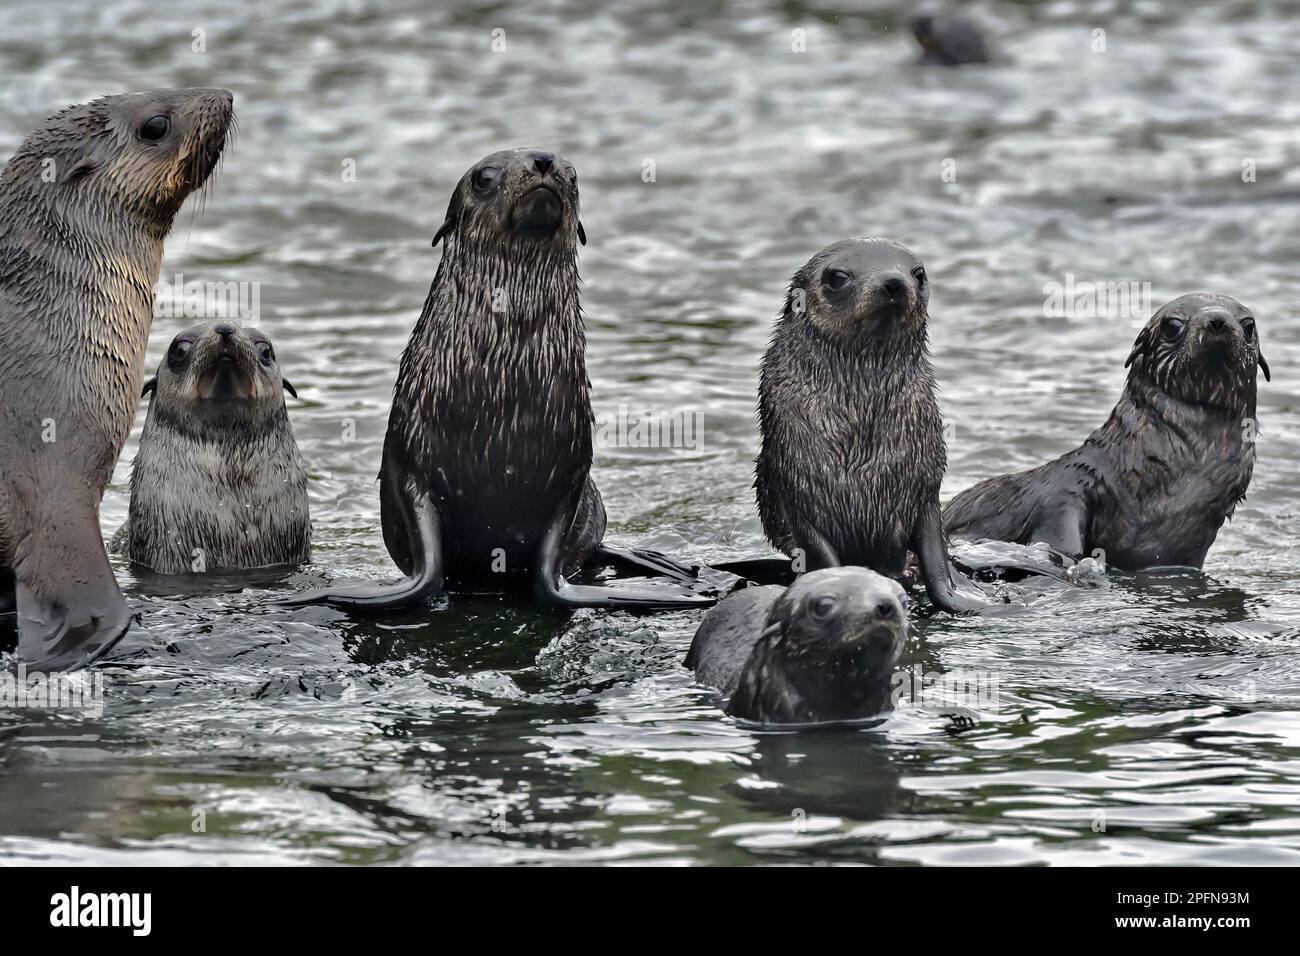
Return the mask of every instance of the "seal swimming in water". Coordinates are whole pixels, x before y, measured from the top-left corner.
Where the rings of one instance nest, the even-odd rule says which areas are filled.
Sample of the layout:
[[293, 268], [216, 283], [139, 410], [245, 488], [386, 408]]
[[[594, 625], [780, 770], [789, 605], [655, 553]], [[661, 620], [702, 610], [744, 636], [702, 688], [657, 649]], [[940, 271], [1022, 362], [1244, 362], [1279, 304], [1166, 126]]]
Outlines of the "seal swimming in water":
[[233, 95], [224, 89], [188, 89], [109, 96], [59, 112], [31, 133], [0, 175], [0, 485], [0, 589], [9, 592], [0, 599], [16, 609], [19, 657], [47, 670], [84, 665], [111, 647], [127, 630], [131, 617], [107, 561], [98, 521], [100, 499], [132, 423], [143, 377], [146, 345], [165, 238], [184, 199], [205, 182], [221, 156], [233, 118]]
[[698, 681], [718, 688], [727, 700], [728, 715], [762, 724], [806, 724], [864, 719], [891, 709], [892, 674], [907, 640], [906, 596], [898, 582], [861, 567], [840, 567], [807, 573], [786, 589], [776, 586], [749, 587], [733, 593], [706, 614], [696, 633], [684, 665], [694, 669]]
[[240, 570], [306, 563], [311, 557], [307, 477], [288, 416], [283, 392], [298, 396], [295, 387], [283, 377], [270, 339], [259, 331], [221, 322], [189, 328], [175, 336], [155, 376], [143, 389], [153, 394], [132, 471], [129, 517], [111, 543], [133, 563], [161, 574]]
[[[923, 264], [904, 246], [883, 238], [855, 238], [832, 243], [816, 254], [794, 275], [761, 370], [759, 392], [761, 447], [756, 469], [756, 498], [764, 531], [775, 548], [803, 561], [805, 570], [857, 564], [898, 579], [904, 572], [910, 547], [918, 556], [927, 592], [938, 607], [951, 611], [970, 610], [988, 603], [951, 568], [941, 528], [939, 490], [946, 467], [946, 451], [927, 339], [929, 283]], [[714, 566], [748, 576], [758, 561]]]
[[443, 254], [421, 315], [401, 359], [380, 472], [381, 523], [388, 552], [410, 580], [393, 587], [350, 587], [308, 592], [283, 602], [292, 605], [323, 602], [346, 609], [380, 611], [412, 605], [448, 589], [461, 591], [531, 589], [541, 604], [560, 607], [665, 608], [714, 603], [695, 594], [675, 596], [627, 587], [569, 583], [565, 576], [596, 560], [688, 580], [691, 574], [652, 552], [620, 552], [602, 545], [607, 515], [591, 477], [593, 417], [578, 289], [577, 242], [585, 242], [575, 167], [562, 157], [533, 148], [490, 153], [460, 179], [433, 243], [443, 242]]
[[1255, 463], [1256, 368], [1269, 375], [1252, 312], [1235, 299], [1223, 295], [1197, 293], [1180, 296], [1159, 308], [1140, 332], [1125, 365], [1130, 369], [1122, 396], [1105, 423], [1078, 448], [1038, 468], [987, 480], [959, 494], [945, 509], [945, 526], [950, 535], [1028, 543], [1042, 542], [1074, 558], [1101, 550], [1106, 564], [1129, 571], [1158, 566], [1200, 567], [1220, 528], [1246, 494]]
[[970, 21], [957, 15], [938, 13], [924, 13], [913, 16], [909, 23], [914, 37], [923, 51], [917, 63], [924, 65], [955, 66], [990, 62], [983, 35], [977, 26]]

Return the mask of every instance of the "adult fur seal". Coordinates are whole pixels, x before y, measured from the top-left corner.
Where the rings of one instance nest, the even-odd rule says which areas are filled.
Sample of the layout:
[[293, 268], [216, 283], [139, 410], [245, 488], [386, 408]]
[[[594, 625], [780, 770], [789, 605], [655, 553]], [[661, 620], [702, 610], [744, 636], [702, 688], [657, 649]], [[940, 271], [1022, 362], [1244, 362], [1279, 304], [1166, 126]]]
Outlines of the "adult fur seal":
[[434, 242], [442, 241], [445, 249], [423, 311], [401, 360], [380, 472], [381, 518], [385, 543], [394, 561], [411, 579], [397, 587], [332, 589], [296, 596], [288, 604], [326, 602], [343, 608], [382, 610], [410, 605], [437, 594], [446, 585], [455, 590], [531, 589], [542, 604], [565, 607], [661, 608], [714, 603], [704, 597], [570, 583], [565, 576], [595, 559], [687, 579], [690, 573], [648, 552], [620, 552], [601, 545], [607, 521], [601, 498], [590, 477], [593, 419], [585, 360], [585, 339], [578, 296], [577, 243], [584, 240], [575, 167], [564, 158], [534, 148], [495, 152], [475, 164], [460, 180]]
[[1255, 462], [1256, 367], [1269, 376], [1253, 314], [1234, 298], [1198, 292], [1174, 299], [1157, 310], [1138, 336], [1126, 364], [1130, 369], [1124, 391], [1108, 420], [1082, 446], [1041, 467], [988, 480], [956, 496], [944, 513], [949, 534], [1027, 543], [1042, 542], [1074, 558], [1101, 549], [1108, 564], [1128, 571], [1157, 566], [1200, 567], [1222, 524], [1246, 494]]
[[143, 388], [153, 395], [132, 470], [129, 518], [113, 539], [113, 548], [136, 564], [162, 574], [242, 570], [305, 563], [311, 556], [307, 477], [288, 417], [283, 391], [298, 397], [294, 386], [283, 378], [270, 339], [260, 331], [221, 322], [186, 329], [174, 338], [154, 377]]
[[910, 547], [918, 556], [927, 591], [936, 605], [947, 610], [969, 610], [988, 603], [950, 567], [940, 523], [939, 489], [946, 467], [946, 451], [927, 339], [929, 282], [923, 264], [904, 246], [883, 238], [854, 238], [833, 243], [814, 255], [794, 276], [762, 366], [759, 390], [759, 413], [762, 442], [756, 470], [757, 503], [764, 530], [775, 548], [802, 560], [806, 570], [849, 564], [863, 566], [895, 578], [903, 574]]
[[80, 665], [100, 655], [122, 636], [131, 620], [105, 554], [97, 517], [101, 496], [132, 423], [143, 376], [145, 350], [165, 238], [184, 199], [205, 182], [222, 153], [233, 116], [233, 95], [222, 89], [191, 89], [110, 96], [64, 110], [31, 133], [0, 175], [0, 479], [0, 588], [9, 583], [17, 613], [19, 657], [49, 669]]
[[977, 26], [967, 19], [953, 14], [923, 13], [912, 17], [909, 25], [922, 52], [918, 62], [923, 65], [956, 66], [989, 62], [989, 55], [983, 35]]
[[907, 640], [906, 597], [899, 583], [861, 567], [841, 567], [807, 573], [787, 589], [777, 586], [749, 587], [731, 594], [704, 616], [686, 660], [700, 682], [717, 687], [729, 700], [725, 711], [734, 717], [763, 724], [807, 724], [867, 718], [891, 709], [892, 672]]

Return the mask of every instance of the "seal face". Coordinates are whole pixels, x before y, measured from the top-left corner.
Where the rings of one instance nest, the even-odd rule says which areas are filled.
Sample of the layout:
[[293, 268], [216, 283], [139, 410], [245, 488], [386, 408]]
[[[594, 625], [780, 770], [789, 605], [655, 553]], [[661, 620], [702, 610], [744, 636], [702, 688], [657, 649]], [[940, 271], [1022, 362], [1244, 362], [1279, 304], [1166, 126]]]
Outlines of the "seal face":
[[411, 580], [393, 588], [332, 589], [291, 598], [289, 604], [322, 602], [358, 610], [380, 611], [419, 603], [447, 586], [460, 592], [530, 587], [540, 602], [551, 606], [672, 607], [713, 603], [698, 596], [669, 597], [623, 588], [569, 584], [564, 577], [594, 557], [686, 581], [691, 573], [653, 552], [620, 552], [601, 543], [607, 521], [600, 495], [589, 477], [592, 458], [592, 415], [578, 287], [577, 244], [583, 241], [576, 170], [566, 159], [539, 149], [513, 149], [485, 156], [460, 178], [434, 242], [443, 242], [443, 254], [422, 313], [401, 359], [380, 472], [381, 520], [387, 550]]
[[759, 413], [762, 442], [756, 470], [757, 503], [765, 532], [775, 548], [803, 561], [808, 569], [846, 564], [862, 565], [895, 578], [903, 573], [909, 547], [919, 553], [932, 599], [947, 609], [966, 609], [970, 604], [955, 592], [939, 527], [938, 492], [946, 466], [946, 452], [927, 340], [929, 281], [923, 264], [905, 247], [884, 238], [856, 238], [833, 243], [814, 256], [794, 277], [761, 368]]
[[1180, 296], [1159, 308], [1139, 334], [1126, 363], [1129, 372], [1123, 394], [1105, 424], [1076, 449], [1039, 468], [988, 480], [959, 494], [945, 509], [945, 526], [950, 534], [1028, 544], [1042, 541], [1073, 558], [1101, 551], [1107, 564], [1126, 570], [1163, 566], [1200, 567], [1223, 522], [1246, 495], [1255, 459], [1257, 368], [1269, 376], [1253, 313], [1234, 298], [1208, 293]]
[[809, 572], [784, 591], [778, 587], [747, 588], [735, 593], [708, 612], [697, 631], [687, 661], [700, 681], [717, 687], [729, 699], [726, 713], [741, 719], [767, 725], [820, 723], [868, 718], [891, 709], [892, 675], [907, 640], [906, 597], [899, 583], [862, 567], [844, 567]]
[[113, 547], [136, 564], [163, 575], [240, 570], [305, 563], [311, 556], [307, 477], [288, 417], [283, 391], [298, 396], [292, 384], [283, 379], [271, 341], [261, 331], [220, 322], [187, 329], [174, 338], [155, 378], [144, 386], [153, 396], [133, 467], [128, 521], [114, 538]]
[[98, 526], [98, 503], [134, 417], [165, 236], [185, 198], [205, 182], [221, 156], [233, 118], [233, 96], [226, 90], [169, 90], [110, 96], [62, 111], [32, 132], [0, 175], [0, 447], [0, 584], [12, 576], [19, 635], [19, 655], [48, 669], [80, 665], [104, 652], [124, 633], [130, 618], [108, 564]]

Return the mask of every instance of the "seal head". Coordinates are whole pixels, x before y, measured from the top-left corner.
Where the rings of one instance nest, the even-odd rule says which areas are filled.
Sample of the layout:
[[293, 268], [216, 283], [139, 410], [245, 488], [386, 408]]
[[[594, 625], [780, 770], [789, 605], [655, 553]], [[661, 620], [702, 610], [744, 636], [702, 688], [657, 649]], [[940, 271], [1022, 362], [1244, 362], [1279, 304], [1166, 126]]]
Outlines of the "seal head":
[[955, 66], [989, 62], [989, 56], [984, 38], [978, 27], [970, 21], [956, 15], [937, 13], [922, 13], [912, 17], [909, 24], [915, 39], [922, 51], [919, 63], [925, 65]]
[[586, 235], [580, 220], [576, 169], [567, 159], [541, 149], [521, 148], [501, 151], [486, 156], [466, 172], [458, 184], [449, 203], [444, 223], [433, 239], [434, 246], [447, 239], [447, 254], [455, 254], [450, 245], [467, 243], [471, 237], [494, 237], [515, 253], [528, 253], [528, 243], [548, 240], [560, 235], [559, 247], [572, 246], [574, 238], [585, 245]]
[[1133, 385], [1147, 384], [1182, 402], [1235, 413], [1254, 414], [1257, 366], [1269, 380], [1270, 370], [1261, 350], [1255, 319], [1250, 310], [1231, 297], [1209, 293], [1192, 293], [1178, 297], [1158, 309], [1140, 333], [1126, 362]]
[[[906, 594], [897, 582], [862, 567], [842, 567], [806, 573], [787, 589], [759, 588], [757, 598], [738, 591], [706, 615], [693, 644], [688, 664], [696, 668], [697, 677], [730, 695], [727, 714], [763, 725], [807, 724], [864, 719], [889, 710], [893, 672], [907, 640]], [[748, 629], [757, 611], [766, 609], [766, 617], [761, 632], [736, 633]]]

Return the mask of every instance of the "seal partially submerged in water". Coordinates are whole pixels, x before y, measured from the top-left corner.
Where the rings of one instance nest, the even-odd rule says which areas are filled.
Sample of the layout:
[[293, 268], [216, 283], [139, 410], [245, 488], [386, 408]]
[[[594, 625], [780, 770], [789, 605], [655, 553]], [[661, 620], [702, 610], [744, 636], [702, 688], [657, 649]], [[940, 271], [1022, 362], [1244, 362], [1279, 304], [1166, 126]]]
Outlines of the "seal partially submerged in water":
[[1038, 468], [987, 480], [959, 494], [944, 510], [946, 530], [954, 536], [1046, 544], [1074, 558], [1100, 550], [1105, 563], [1127, 571], [1158, 566], [1200, 567], [1221, 526], [1246, 494], [1255, 462], [1256, 367], [1269, 377], [1253, 314], [1234, 298], [1208, 293], [1183, 295], [1159, 308], [1140, 333], [1126, 363], [1130, 369], [1123, 394], [1105, 424], [1076, 449]]
[[184, 330], [174, 338], [155, 376], [143, 389], [153, 394], [131, 475], [129, 519], [114, 538], [112, 547], [135, 563], [160, 574], [242, 570], [304, 563], [311, 558], [307, 477], [288, 416], [283, 392], [298, 396], [292, 384], [283, 378], [270, 339], [260, 331], [220, 322]]
[[726, 711], [731, 716], [763, 724], [807, 724], [864, 719], [891, 709], [892, 674], [907, 641], [906, 597], [899, 583], [862, 567], [842, 567], [806, 573], [787, 589], [776, 586], [750, 587], [733, 593], [704, 616], [684, 665], [694, 669], [697, 681], [716, 687], [728, 700]]
[[205, 182], [221, 155], [233, 117], [233, 96], [226, 90], [189, 89], [110, 96], [64, 110], [33, 130], [0, 175], [0, 478], [0, 593], [0, 604], [16, 608], [19, 657], [46, 669], [78, 666], [102, 654], [125, 633], [131, 618], [105, 555], [98, 519], [99, 500], [134, 419], [165, 238], [184, 199]]
[[[784, 310], [763, 360], [759, 390], [759, 413], [762, 442], [756, 470], [756, 497], [764, 531], [774, 546], [800, 562], [797, 571], [856, 564], [896, 578], [903, 575], [910, 549], [916, 552], [930, 600], [945, 610], [970, 610], [987, 602], [951, 568], [940, 524], [939, 488], [946, 468], [946, 451], [933, 371], [928, 354], [928, 277], [920, 260], [900, 244], [881, 238], [854, 238], [833, 243], [814, 255], [791, 279]], [[750, 577], [757, 562], [737, 562], [716, 566]]]
[[923, 65], [956, 66], [970, 64], [988, 63], [990, 59], [983, 34], [974, 23], [958, 15], [942, 13], [922, 13], [912, 17], [909, 23], [914, 37], [922, 51], [918, 62]]
[[612, 563], [687, 580], [690, 573], [653, 553], [617, 551], [601, 544], [607, 521], [601, 497], [590, 477], [593, 421], [578, 284], [576, 245], [586, 240], [580, 220], [577, 175], [569, 161], [539, 149], [514, 149], [491, 154], [474, 165], [459, 181], [435, 240], [445, 246], [428, 298], [401, 360], [380, 471], [381, 518], [385, 543], [397, 566], [411, 578], [398, 586], [337, 588], [295, 596], [287, 604], [326, 603], [343, 608], [378, 611], [412, 605], [437, 595], [445, 584], [456, 591], [531, 589], [542, 604], [563, 607], [662, 608], [712, 604], [708, 598], [626, 587], [573, 584], [565, 576], [592, 562]]

